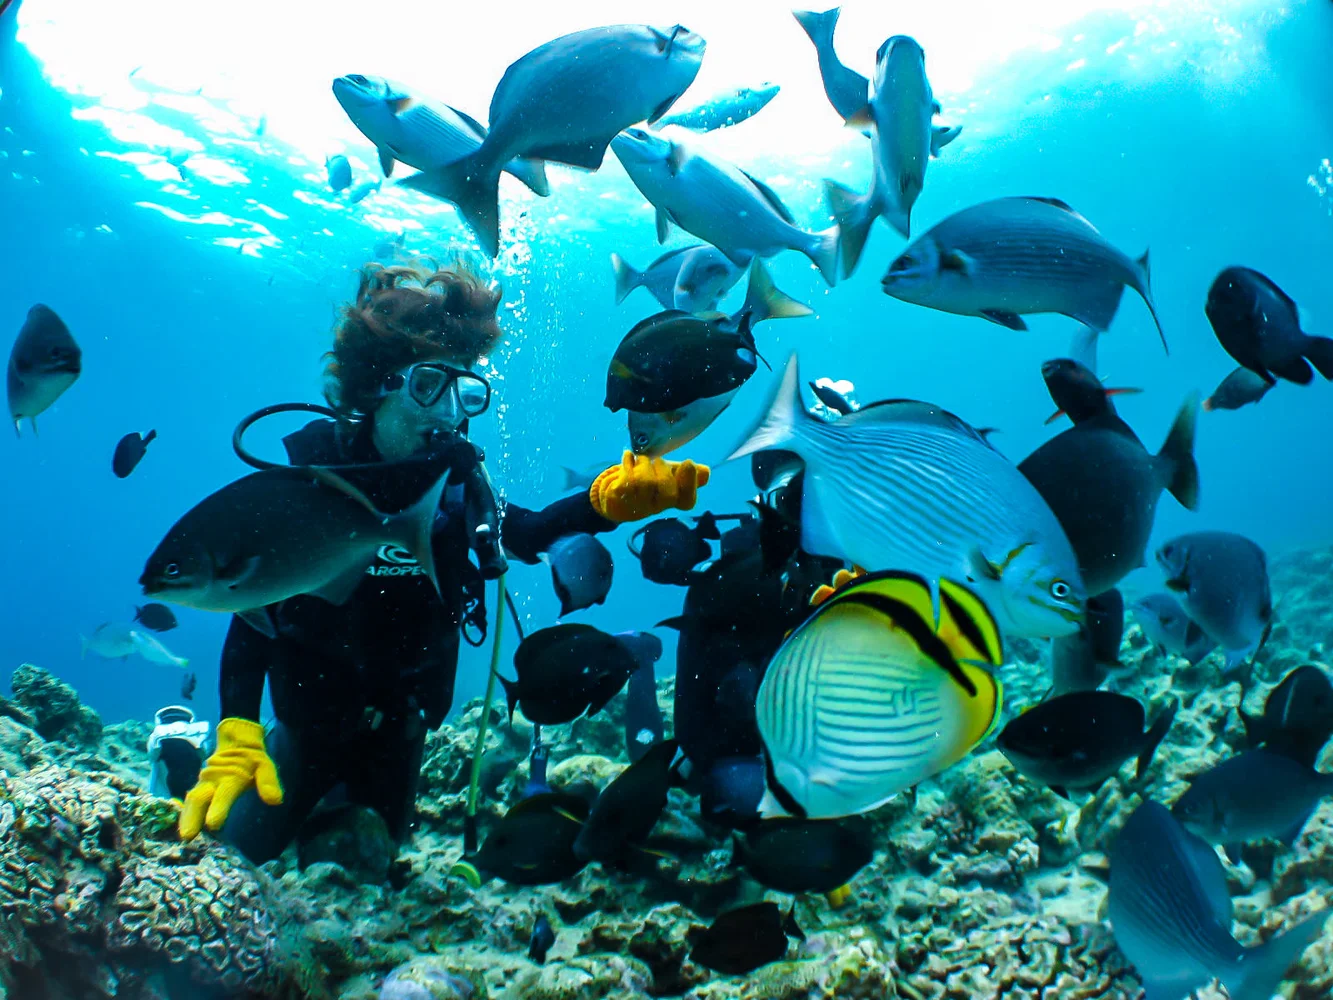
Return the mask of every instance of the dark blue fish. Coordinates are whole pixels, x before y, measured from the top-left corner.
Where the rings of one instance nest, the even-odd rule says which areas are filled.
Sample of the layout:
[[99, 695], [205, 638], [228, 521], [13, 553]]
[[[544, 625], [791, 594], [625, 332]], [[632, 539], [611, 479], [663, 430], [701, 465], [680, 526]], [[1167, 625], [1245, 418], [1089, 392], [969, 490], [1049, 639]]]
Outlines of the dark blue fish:
[[551, 568], [553, 587], [561, 602], [561, 616], [605, 602], [613, 581], [613, 561], [610, 553], [603, 544], [590, 534], [578, 533], [563, 536], [551, 545], [545, 556]]
[[703, 932], [692, 936], [690, 960], [711, 970], [729, 975], [743, 975], [784, 957], [788, 947], [788, 936], [803, 940], [805, 936], [794, 920], [794, 906], [784, 915], [775, 902], [761, 902], [724, 912]]
[[178, 623], [173, 611], [166, 605], [154, 602], [140, 606], [136, 606], [135, 621], [156, 632], [165, 632], [176, 628]]
[[529, 942], [528, 957], [538, 964], [544, 964], [548, 951], [555, 941], [555, 935], [549, 921], [545, 915], [538, 915]]
[[661, 658], [663, 646], [660, 639], [648, 632], [629, 632], [616, 634], [619, 639], [631, 648], [639, 665], [637, 670], [630, 677], [627, 690], [624, 723], [627, 755], [632, 763], [641, 759], [653, 745], [662, 741], [665, 733], [662, 713], [657, 701], [655, 663]]
[[793, 894], [809, 892], [829, 893], [845, 885], [873, 859], [875, 842], [870, 825], [863, 817], [849, 817], [840, 820], [770, 819], [757, 824], [736, 841], [736, 858], [748, 874], [766, 888]]
[[666, 806], [669, 788], [676, 782], [674, 763], [678, 750], [676, 740], [666, 740], [652, 746], [644, 756], [621, 772], [598, 796], [573, 845], [574, 854], [581, 860], [614, 863], [626, 859], [628, 852], [646, 840]]
[[676, 125], [701, 133], [729, 127], [752, 117], [765, 107], [779, 93], [779, 85], [766, 82], [755, 88], [745, 87], [729, 89], [696, 106], [664, 117], [658, 122], [661, 126]]
[[1242, 709], [1237, 709], [1251, 746], [1260, 747], [1290, 757], [1313, 768], [1320, 751], [1333, 734], [1333, 686], [1324, 670], [1310, 664], [1294, 668], [1269, 694], [1262, 715], [1252, 717]]
[[137, 432], [132, 432], [124, 436], [118, 443], [114, 452], [112, 465], [114, 474], [119, 478], [126, 478], [133, 472], [146, 453], [148, 444], [156, 438], [157, 434], [156, 430], [150, 430], [147, 435], [141, 435]]
[[759, 820], [759, 804], [766, 790], [765, 764], [761, 756], [749, 757], [725, 757], [715, 760], [701, 773], [691, 777], [691, 788], [699, 793], [701, 814], [711, 822], [739, 829], [750, 827]]
[[1218, 978], [1232, 1000], [1269, 1000], [1287, 969], [1322, 929], [1330, 911], [1316, 913], [1291, 930], [1255, 948], [1246, 949], [1231, 935], [1232, 905], [1222, 864], [1212, 849], [1188, 833], [1162, 804], [1146, 800], [1129, 818], [1113, 846], [1110, 859], [1108, 913], [1118, 945], [1137, 970], [1150, 1000], [1181, 1000]]
[[652, 582], [667, 585], [689, 585], [693, 568], [711, 556], [712, 550], [709, 541], [721, 537], [712, 518], [700, 521], [693, 529], [677, 518], [659, 518], [638, 529], [628, 541], [630, 552], [639, 559], [644, 578]]
[[1052, 640], [1051, 657], [1053, 684], [1052, 693], [1057, 695], [1080, 690], [1092, 690], [1100, 687], [1111, 671], [1120, 666], [1119, 653], [1124, 627], [1124, 604], [1120, 591], [1113, 589], [1088, 600], [1085, 621], [1079, 632]]
[[1302, 330], [1300, 311], [1294, 300], [1266, 275], [1246, 267], [1228, 267], [1218, 275], [1209, 291], [1205, 312], [1221, 345], [1242, 366], [1257, 374], [1271, 386], [1278, 377], [1298, 384], [1309, 384], [1313, 379], [1312, 364], [1325, 379], [1333, 379], [1333, 339], [1308, 335]]

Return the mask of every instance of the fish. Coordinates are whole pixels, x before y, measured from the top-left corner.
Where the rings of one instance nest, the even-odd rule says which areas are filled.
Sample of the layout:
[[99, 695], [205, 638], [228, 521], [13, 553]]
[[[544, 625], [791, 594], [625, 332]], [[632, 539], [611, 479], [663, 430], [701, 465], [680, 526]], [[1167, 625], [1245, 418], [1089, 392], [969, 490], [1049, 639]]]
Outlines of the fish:
[[194, 693], [197, 687], [198, 680], [197, 675], [191, 672], [186, 672], [183, 677], [180, 690], [181, 696], [184, 700], [193, 700]]
[[1123, 394], [1136, 393], [1141, 390], [1130, 388], [1106, 388], [1089, 367], [1072, 358], [1058, 358], [1042, 363], [1043, 380], [1058, 410], [1046, 420], [1047, 425], [1067, 415], [1074, 424], [1115, 413], [1110, 397]]
[[690, 960], [710, 970], [728, 975], [744, 975], [783, 957], [787, 953], [789, 936], [803, 941], [805, 936], [795, 921], [794, 906], [784, 915], [775, 902], [761, 902], [723, 912], [703, 931], [690, 934]]
[[350, 204], [358, 204], [372, 193], [379, 190], [381, 186], [381, 182], [377, 179], [372, 178], [364, 181], [348, 191], [347, 199]]
[[1187, 614], [1175, 597], [1164, 593], [1157, 593], [1138, 600], [1131, 607], [1145, 637], [1160, 650], [1186, 659], [1191, 667], [1203, 660], [1218, 645]]
[[1166, 585], [1178, 598], [1187, 615], [1222, 648], [1226, 657], [1226, 670], [1230, 671], [1254, 655], [1266, 640], [1272, 628], [1273, 608], [1265, 553], [1256, 543], [1240, 535], [1224, 532], [1199, 532], [1176, 537], [1160, 547], [1156, 553], [1157, 562], [1167, 575]]
[[714, 760], [696, 776], [692, 778], [691, 785], [699, 791], [701, 816], [713, 823], [739, 829], [749, 829], [759, 821], [759, 806], [766, 789], [766, 771], [763, 756], [748, 757], [722, 757]]
[[589, 490], [592, 484], [606, 468], [605, 463], [599, 463], [581, 470], [561, 466], [563, 481], [562, 491], [566, 492], [573, 491], [585, 492]]
[[553, 542], [545, 555], [551, 569], [553, 586], [561, 604], [560, 613], [562, 617], [576, 611], [604, 603], [612, 585], [614, 568], [611, 554], [604, 545], [591, 534], [577, 533], [563, 536]]
[[1143, 566], [1161, 492], [1166, 489], [1187, 510], [1197, 509], [1199, 493], [1198, 471], [1193, 452], [1199, 405], [1197, 395], [1185, 399], [1157, 455], [1151, 454], [1103, 395], [1103, 411], [1095, 416], [1079, 409], [1074, 426], [1053, 437], [1018, 464], [1018, 468], [1042, 496], [1059, 521], [1077, 556], [1081, 578], [1091, 596], [1110, 590], [1134, 570]]
[[909, 36], [899, 35], [887, 39], [878, 50], [870, 101], [847, 118], [848, 125], [872, 125], [872, 180], [870, 192], [863, 196], [835, 181], [825, 181], [825, 192], [832, 214], [840, 229], [843, 278], [851, 275], [857, 266], [874, 220], [882, 217], [904, 237], [910, 236], [910, 214], [923, 188], [927, 164], [937, 151], [933, 144], [932, 118], [938, 107], [925, 71], [925, 54], [918, 42]]
[[150, 633], [135, 628], [131, 625], [117, 622], [108, 622], [101, 625], [94, 631], [91, 638], [81, 636], [81, 659], [90, 651], [107, 659], [122, 659], [137, 654], [152, 662], [185, 668], [190, 661], [186, 658], [175, 656]]
[[534, 922], [533, 929], [529, 940], [528, 957], [539, 965], [544, 964], [550, 948], [555, 942], [555, 935], [550, 923], [545, 915], [539, 914]]
[[1330, 911], [1317, 912], [1286, 932], [1254, 948], [1244, 948], [1231, 934], [1233, 908], [1224, 868], [1212, 850], [1188, 833], [1161, 803], [1147, 799], [1130, 815], [1111, 848], [1107, 910], [1116, 942], [1137, 971], [1151, 1000], [1183, 1000], [1218, 978], [1232, 1000], [1270, 1000], [1284, 974], [1324, 926]]
[[939, 620], [936, 626], [932, 586], [919, 575], [890, 571], [862, 575], [823, 601], [805, 621], [786, 638], [768, 666], [757, 693], [756, 719], [767, 760], [767, 790], [759, 810], [764, 818], [786, 815], [811, 819], [829, 819], [866, 813], [962, 759], [991, 731], [1002, 711], [1002, 687], [987, 668], [1003, 663], [1001, 635], [997, 623], [976, 594], [949, 579], [939, 580]]
[[929, 578], [969, 578], [1007, 636], [1057, 636], [1075, 633], [1083, 620], [1086, 595], [1073, 550], [1053, 512], [1030, 482], [976, 430], [956, 416], [930, 404], [907, 400], [884, 401], [829, 422], [810, 415], [801, 404], [799, 364], [793, 353], [764, 417], [730, 457], [736, 459], [764, 449], [783, 449], [805, 461], [801, 498], [801, 549], [809, 554], [830, 557], [872, 570], [905, 569]]
[[658, 584], [684, 586], [691, 582], [694, 567], [712, 556], [711, 541], [721, 537], [713, 521], [702, 522], [692, 529], [678, 518], [657, 518], [638, 529], [628, 541], [629, 551], [639, 560], [644, 578]]
[[1238, 367], [1225, 377], [1201, 405], [1206, 412], [1218, 410], [1235, 410], [1247, 405], [1259, 402], [1275, 384], [1267, 381], [1261, 376], [1244, 367]]
[[36, 435], [36, 417], [47, 410], [80, 376], [82, 369], [82, 352], [65, 324], [53, 310], [41, 303], [31, 307], [11, 351], [7, 371], [7, 399], [11, 418], [18, 436], [22, 419], [28, 418]]
[[1133, 698], [1111, 691], [1073, 691], [1047, 699], [1012, 719], [1000, 732], [995, 745], [1020, 773], [1036, 783], [1045, 785], [1065, 798], [1073, 791], [1094, 791], [1117, 772], [1129, 757], [1137, 757], [1136, 777], [1142, 779], [1173, 722], [1180, 705], [1174, 702], [1144, 731], [1146, 715], [1142, 704]]
[[770, 257], [784, 250], [794, 250], [808, 257], [830, 287], [837, 281], [839, 231], [836, 226], [822, 232], [808, 232], [798, 227], [789, 209], [768, 185], [724, 160], [642, 129], [628, 129], [614, 138], [610, 146], [636, 187], [655, 208], [658, 243], [666, 241], [672, 224], [717, 248], [738, 266], [744, 266], [753, 257]]
[[1099, 333], [1106, 331], [1117, 311], [1126, 285], [1144, 298], [1165, 349], [1169, 352], [1150, 288], [1148, 253], [1135, 261], [1110, 244], [1091, 223], [1062, 200], [1045, 197], [1005, 197], [974, 205], [950, 216], [916, 239], [892, 262], [882, 281], [883, 291], [894, 298], [950, 313], [979, 316], [1013, 330], [1027, 330], [1022, 315], [1054, 313], [1071, 317]]
[[1263, 749], [1289, 757], [1312, 768], [1320, 752], [1333, 734], [1333, 687], [1326, 672], [1317, 666], [1307, 664], [1293, 669], [1269, 692], [1262, 715], [1253, 716], [1238, 707], [1238, 714], [1244, 726], [1250, 747]]
[[595, 716], [623, 687], [639, 665], [630, 649], [614, 637], [591, 626], [580, 624], [562, 624], [541, 629], [527, 636], [513, 655], [517, 680], [499, 677], [507, 696], [511, 719], [517, 707], [530, 722], [546, 725], [570, 722], [583, 715]]
[[[487, 129], [474, 119], [458, 109], [417, 96], [401, 85], [380, 77], [351, 74], [333, 80], [333, 92], [340, 105], [358, 130], [376, 147], [384, 176], [390, 178], [398, 161], [423, 172], [453, 162], [476, 151], [486, 137]], [[550, 191], [544, 163], [540, 160], [514, 159], [501, 168], [540, 196], [546, 197]]]
[[114, 451], [112, 463], [113, 473], [119, 478], [126, 478], [133, 472], [146, 453], [147, 447], [157, 436], [156, 430], [150, 430], [147, 435], [142, 436], [137, 432], [131, 432], [120, 439]]
[[769, 104], [780, 91], [779, 85], [765, 82], [756, 87], [730, 88], [691, 108], [665, 116], [656, 124], [660, 127], [675, 125], [701, 133], [729, 127], [751, 118]]
[[854, 388], [850, 381], [844, 380], [836, 382], [826, 378], [808, 382], [810, 390], [827, 410], [843, 417], [859, 408], [850, 394]]
[[734, 264], [722, 252], [710, 246], [698, 244], [665, 252], [640, 272], [616, 253], [611, 255], [615, 279], [616, 304], [621, 304], [635, 288], [646, 288], [663, 308], [695, 313], [715, 310], [723, 296], [737, 283], [745, 269]]
[[147, 628], [155, 632], [164, 632], [169, 631], [177, 627], [178, 623], [174, 612], [166, 605], [158, 603], [149, 603], [136, 607], [134, 620], [142, 624]]
[[1271, 386], [1279, 378], [1302, 385], [1309, 384], [1314, 376], [1311, 365], [1326, 379], [1333, 380], [1333, 339], [1307, 335], [1302, 328], [1302, 320], [1297, 303], [1269, 277], [1248, 267], [1228, 267], [1219, 273], [1209, 290], [1205, 311], [1220, 344], [1238, 364], [1258, 375]]
[[182, 668], [187, 667], [190, 662], [188, 658], [176, 656], [152, 633], [133, 629], [133, 639], [137, 652], [146, 659], [157, 664]]
[[663, 649], [661, 640], [649, 632], [636, 631], [616, 634], [616, 638], [630, 648], [638, 665], [628, 682], [624, 712], [624, 727], [627, 755], [632, 763], [637, 762], [656, 744], [663, 741], [665, 734], [663, 717], [657, 698], [655, 664], [661, 657]]
[[279, 467], [252, 473], [214, 492], [178, 519], [149, 557], [139, 580], [145, 596], [201, 610], [232, 612], [268, 637], [277, 635], [268, 606], [301, 594], [311, 594], [335, 604], [344, 604], [365, 579], [365, 571], [381, 545], [398, 544], [415, 557], [438, 592], [430, 534], [449, 471], [446, 467], [415, 504], [392, 516], [379, 510], [371, 499], [333, 467]]
[[582, 860], [616, 863], [624, 859], [628, 851], [644, 843], [666, 806], [668, 791], [675, 779], [672, 765], [678, 751], [678, 743], [671, 739], [654, 744], [641, 758], [624, 769], [598, 796], [573, 845], [574, 854]]
[[1109, 673], [1120, 666], [1119, 653], [1124, 627], [1124, 601], [1119, 590], [1113, 589], [1088, 599], [1084, 626], [1078, 633], [1052, 640], [1051, 652], [1053, 685], [1052, 694], [1057, 695], [1080, 690], [1095, 690], [1106, 680]]
[[471, 862], [478, 872], [517, 885], [539, 885], [556, 883], [575, 876], [587, 863], [575, 855], [573, 845], [590, 811], [588, 801], [570, 792], [553, 791], [529, 796], [514, 804], [488, 832], [478, 852]]
[[862, 816], [837, 820], [769, 819], [761, 821], [735, 840], [736, 859], [748, 874], [766, 888], [785, 893], [831, 892], [847, 884], [874, 859], [874, 837], [870, 825]]
[[1230, 757], [1192, 779], [1189, 787], [1172, 806], [1172, 813], [1185, 829], [1209, 844], [1228, 848], [1229, 856], [1237, 860], [1239, 846], [1271, 836], [1289, 846], [1296, 839], [1321, 800], [1333, 792], [1333, 774], [1320, 774], [1311, 766], [1284, 755], [1263, 749], [1252, 749]]
[[498, 180], [502, 165], [517, 157], [547, 160], [589, 170], [600, 168], [607, 148], [621, 131], [640, 121], [654, 122], [663, 117], [695, 79], [707, 45], [701, 37], [678, 24], [666, 30], [646, 25], [616, 25], [575, 32], [541, 45], [511, 64], [494, 92], [489, 111], [490, 130], [477, 150], [450, 164], [436, 166], [404, 181], [404, 185], [454, 203], [489, 257], [495, 257], [499, 243]]
[[353, 179], [352, 168], [346, 156], [339, 154], [335, 154], [326, 158], [325, 165], [329, 187], [335, 192], [339, 192], [350, 186]]
[[866, 105], [871, 81], [844, 65], [838, 57], [834, 48], [833, 39], [840, 13], [839, 6], [824, 12], [794, 11], [794, 16], [815, 46], [823, 87], [833, 109], [845, 120], [853, 116]]

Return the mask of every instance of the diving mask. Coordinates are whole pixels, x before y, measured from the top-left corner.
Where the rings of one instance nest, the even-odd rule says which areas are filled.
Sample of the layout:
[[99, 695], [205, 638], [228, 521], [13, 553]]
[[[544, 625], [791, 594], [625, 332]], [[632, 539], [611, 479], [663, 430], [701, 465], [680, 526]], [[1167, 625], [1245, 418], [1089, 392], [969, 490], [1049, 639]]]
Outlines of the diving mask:
[[453, 403], [464, 417], [470, 418], [479, 416], [489, 408], [491, 389], [489, 381], [477, 373], [440, 362], [421, 362], [386, 377], [383, 387], [385, 395], [405, 389], [410, 396], [422, 409], [435, 407], [447, 391], [452, 390]]

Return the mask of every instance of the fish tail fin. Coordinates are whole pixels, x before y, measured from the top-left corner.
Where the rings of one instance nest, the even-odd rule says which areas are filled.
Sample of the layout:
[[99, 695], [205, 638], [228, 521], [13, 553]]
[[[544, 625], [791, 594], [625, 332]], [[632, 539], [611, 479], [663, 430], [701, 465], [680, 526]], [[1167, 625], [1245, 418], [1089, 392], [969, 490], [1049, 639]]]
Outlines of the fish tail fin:
[[499, 244], [499, 170], [490, 164], [479, 160], [478, 153], [474, 153], [458, 161], [413, 175], [397, 183], [401, 186], [453, 203], [477, 238], [483, 252], [492, 258], [497, 255]]
[[1252, 716], [1243, 709], [1238, 707], [1237, 713], [1244, 727], [1249, 746], [1254, 748], [1267, 740], [1268, 734], [1266, 721], [1263, 716]]
[[516, 681], [511, 681], [497, 673], [497, 677], [501, 684], [505, 692], [508, 716], [510, 726], [512, 727], [515, 713], [518, 702], [518, 685]]
[[1325, 379], [1333, 380], [1333, 339], [1322, 337], [1311, 336], [1307, 339], [1303, 354]]
[[1169, 349], [1153, 297], [1151, 287], [1149, 250], [1145, 249], [1143, 255], [1135, 262], [1139, 285], [1138, 289], [1150, 311], [1165, 353], [1169, 356]]
[[612, 253], [611, 257], [615, 280], [615, 288], [616, 304], [621, 304], [629, 294], [643, 283], [643, 274], [617, 254]]
[[873, 194], [859, 195], [846, 186], [830, 180], [825, 180], [826, 198], [840, 234], [840, 247], [843, 277], [849, 277], [857, 266], [876, 215]]
[[405, 510], [387, 519], [390, 528], [399, 543], [417, 559], [438, 594], [442, 596], [435, 565], [432, 538], [435, 516], [451, 470], [446, 468], [420, 498]]
[[827, 285], [831, 287], [836, 285], [838, 278], [838, 266], [840, 253], [841, 235], [840, 228], [836, 225], [828, 229], [810, 235], [810, 244], [804, 252], [819, 270]]
[[1097, 370], [1098, 346], [1100, 331], [1091, 326], [1085, 325], [1072, 336], [1068, 357], [1095, 374]]
[[1192, 394], [1182, 405], [1156, 459], [1169, 470], [1168, 488], [1172, 495], [1187, 509], [1194, 510], [1198, 503], [1198, 471], [1193, 452], [1198, 413], [1200, 406], [1197, 394]]
[[1180, 706], [1179, 701], [1173, 701], [1172, 706], [1160, 714], [1149, 729], [1145, 737], [1145, 743], [1137, 759], [1136, 768], [1136, 779], [1141, 780], [1151, 765], [1155, 753], [1169, 731]]
[[1232, 1000], [1268, 1000], [1277, 990], [1279, 984], [1288, 969], [1321, 931], [1331, 911], [1324, 910], [1307, 918], [1294, 928], [1254, 948], [1245, 950], [1239, 961], [1221, 973], [1219, 977]]
[[157, 436], [157, 432], [155, 429], [151, 429], [142, 439], [142, 443], [146, 445], [153, 441]]
[[750, 264], [750, 276], [743, 310], [750, 314], [750, 328], [769, 319], [798, 318], [812, 315], [814, 310], [778, 289], [775, 285], [768, 270], [759, 257], [755, 257]]
[[546, 162], [540, 159], [516, 158], [505, 165], [504, 171], [517, 179], [539, 197], [548, 197], [550, 193], [549, 181], [546, 172]]
[[803, 420], [810, 419], [802, 404], [799, 387], [800, 383], [798, 356], [793, 352], [763, 417], [750, 433], [729, 456], [729, 461], [760, 451], [786, 447], [798, 439], [800, 426]]
[[806, 11], [793, 11], [793, 15], [812, 41], [817, 47], [823, 44], [831, 44], [840, 13], [840, 7], [835, 7], [827, 11], [822, 12]]

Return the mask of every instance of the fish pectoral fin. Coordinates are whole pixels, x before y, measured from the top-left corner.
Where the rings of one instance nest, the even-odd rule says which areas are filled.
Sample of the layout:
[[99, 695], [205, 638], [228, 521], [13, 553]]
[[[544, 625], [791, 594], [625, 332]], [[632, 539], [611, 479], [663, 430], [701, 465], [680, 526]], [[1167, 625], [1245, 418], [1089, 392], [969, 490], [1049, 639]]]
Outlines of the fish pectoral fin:
[[850, 115], [845, 120], [845, 127], [864, 128], [875, 125], [873, 110], [868, 103]]
[[413, 97], [409, 96], [401, 96], [386, 103], [395, 115], [401, 114], [412, 107], [417, 103]]
[[669, 173], [673, 177], [678, 175], [689, 157], [688, 151], [682, 144], [672, 142], [670, 146], [670, 151], [667, 157], [666, 161]]
[[217, 569], [216, 579], [226, 585], [228, 589], [234, 590], [253, 578], [262, 563], [261, 557], [257, 555], [246, 558], [235, 560], [224, 564]]
[[252, 628], [271, 639], [277, 639], [277, 630], [271, 614], [267, 606], [238, 612], [235, 614]]
[[392, 176], [396, 161], [396, 158], [391, 150], [384, 146], [380, 146], [377, 150], [381, 167], [385, 178]]
[[974, 548], [968, 553], [969, 565], [969, 573], [974, 580], [985, 580], [998, 581], [1001, 577], [1002, 568], [988, 559], [980, 548]]
[[997, 324], [1016, 331], [1026, 331], [1028, 328], [1024, 320], [1018, 314], [1001, 310], [989, 309], [980, 311], [981, 316]]
[[655, 219], [657, 240], [659, 244], [665, 243], [669, 237], [672, 220], [669, 211], [657, 205]]
[[335, 577], [316, 589], [307, 592], [337, 606], [345, 604], [360, 585], [364, 578], [368, 564], [358, 563], [352, 568]]
[[[955, 249], [945, 251], [940, 255], [939, 264], [941, 269], [960, 273], [969, 278], [975, 274], [977, 269], [975, 259], [963, 251]], [[983, 312], [990, 319], [989, 311]], [[1016, 329], [1026, 329], [1023, 325]]]
[[1187, 579], [1182, 575], [1169, 578], [1164, 581], [1164, 586], [1171, 590], [1183, 593], [1189, 591], [1189, 584]]

